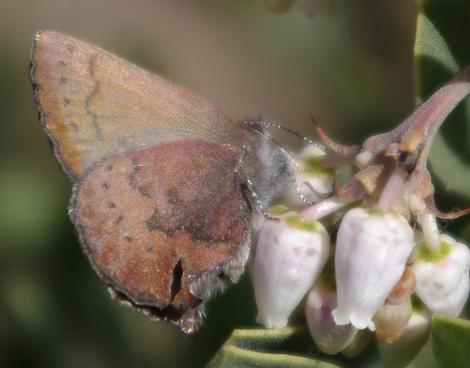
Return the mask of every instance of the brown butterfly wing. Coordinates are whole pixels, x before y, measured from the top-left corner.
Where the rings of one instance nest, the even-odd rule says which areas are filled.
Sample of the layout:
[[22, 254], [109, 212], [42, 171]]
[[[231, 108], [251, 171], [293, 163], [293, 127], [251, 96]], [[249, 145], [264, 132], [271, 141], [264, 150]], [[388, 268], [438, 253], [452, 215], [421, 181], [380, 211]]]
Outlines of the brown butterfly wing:
[[250, 211], [241, 189], [245, 179], [246, 170], [240, 170], [241, 161], [250, 161], [250, 171], [256, 170], [257, 158], [245, 152], [246, 145], [254, 145], [253, 135], [230, 121], [210, 103], [192, 93], [88, 44], [56, 33], [46, 32], [35, 35], [32, 56], [32, 78], [35, 89], [35, 96], [43, 125], [53, 142], [57, 157], [75, 184], [71, 214], [85, 250], [96, 271], [118, 297], [155, 318], [171, 321], [186, 332], [193, 332], [201, 324], [201, 306], [211, 293], [228, 281], [237, 281], [243, 269], [248, 256], [251, 239]]
[[201, 322], [200, 305], [212, 291], [229, 280], [233, 282], [238, 280], [248, 256], [251, 237], [250, 211], [240, 189], [241, 182], [235, 172], [239, 160], [237, 152], [222, 145], [200, 141], [187, 140], [168, 144], [164, 144], [103, 160], [86, 175], [78, 187], [74, 202], [73, 217], [86, 251], [93, 265], [104, 281], [123, 297], [155, 318], [171, 320], [188, 333], [197, 328]]
[[54, 32], [41, 32], [34, 36], [31, 58], [32, 66], [31, 76], [35, 89], [35, 97], [44, 127], [53, 141], [57, 156], [66, 171], [73, 177], [79, 177], [95, 163], [106, 157], [162, 143], [176, 141], [183, 139], [201, 139], [218, 143], [232, 144], [238, 140], [242, 130], [209, 102], [185, 89], [102, 50], [79, 40]]

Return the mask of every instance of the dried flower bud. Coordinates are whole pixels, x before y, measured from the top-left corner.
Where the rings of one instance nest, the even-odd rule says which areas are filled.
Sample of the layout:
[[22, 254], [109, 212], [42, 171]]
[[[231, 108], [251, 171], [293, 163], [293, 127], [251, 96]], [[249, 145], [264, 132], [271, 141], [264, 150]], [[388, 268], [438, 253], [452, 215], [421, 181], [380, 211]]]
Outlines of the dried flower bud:
[[391, 343], [397, 340], [405, 330], [412, 313], [412, 307], [411, 296], [415, 289], [416, 285], [416, 281], [411, 267], [407, 266], [400, 280], [395, 286], [385, 302], [374, 316], [373, 322], [374, 321], [376, 328], [376, 335], [378, 340], [387, 343]]
[[383, 342], [390, 343], [396, 341], [404, 331], [412, 313], [412, 304], [410, 299], [408, 299], [396, 304], [386, 302], [383, 304], [373, 318], [376, 328], [376, 335], [378, 340]]
[[333, 312], [333, 316], [337, 324], [342, 325], [350, 323], [359, 329], [369, 328], [374, 331], [375, 327], [372, 319], [403, 274], [407, 259], [414, 247], [413, 230], [403, 216], [390, 213], [381, 213], [361, 208], [354, 208], [347, 212], [343, 218], [338, 231], [335, 264], [337, 286], [338, 306]]
[[417, 282], [416, 293], [431, 311], [453, 316], [457, 316], [461, 311], [468, 297], [469, 287], [470, 251], [467, 246], [446, 235], [441, 235], [440, 239], [441, 243], [439, 250], [435, 252], [430, 251], [422, 242], [416, 249], [416, 260], [413, 267]]
[[277, 220], [266, 220], [260, 232], [255, 255], [251, 269], [251, 274], [254, 286], [256, 302], [258, 307], [258, 322], [269, 328], [280, 328], [286, 326], [290, 315], [315, 282], [325, 263], [329, 252], [329, 236], [324, 227], [319, 222], [304, 222], [295, 214], [290, 212], [283, 215]]
[[338, 353], [348, 346], [354, 337], [357, 331], [355, 327], [350, 324], [341, 326], [336, 324], [332, 317], [331, 312], [336, 306], [336, 294], [332, 289], [321, 283], [313, 288], [309, 293], [306, 305], [306, 317], [310, 332], [315, 343], [322, 352], [333, 355]]

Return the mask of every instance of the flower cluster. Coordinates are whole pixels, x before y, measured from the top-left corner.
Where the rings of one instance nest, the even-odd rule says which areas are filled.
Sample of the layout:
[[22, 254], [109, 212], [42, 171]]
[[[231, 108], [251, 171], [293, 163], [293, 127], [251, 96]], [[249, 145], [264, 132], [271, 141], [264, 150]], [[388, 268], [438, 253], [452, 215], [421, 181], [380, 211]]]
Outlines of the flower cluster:
[[[297, 172], [294, 182], [297, 197], [287, 196], [283, 202], [289, 206], [277, 205], [270, 209], [261, 228], [250, 269], [258, 308], [258, 322], [268, 328], [285, 327], [296, 309], [305, 301], [303, 312], [314, 342], [324, 353], [333, 354], [346, 351], [352, 346], [365, 346], [373, 335], [378, 339], [378, 350], [385, 360], [411, 359], [426, 341], [429, 331], [429, 317], [434, 313], [458, 316], [467, 300], [470, 284], [470, 252], [468, 247], [447, 234], [441, 234], [436, 218], [453, 219], [470, 212], [466, 210], [444, 214], [436, 209], [433, 196], [434, 190], [426, 164], [431, 143], [441, 123], [455, 106], [470, 90], [470, 72], [468, 68], [435, 93], [398, 127], [390, 132], [371, 137], [359, 146], [344, 146], [336, 143], [315, 123], [315, 129], [321, 144], [321, 149], [311, 146], [292, 160]], [[337, 174], [339, 167], [347, 166], [352, 174], [341, 185]], [[408, 353], [396, 354], [404, 347], [408, 348]]]

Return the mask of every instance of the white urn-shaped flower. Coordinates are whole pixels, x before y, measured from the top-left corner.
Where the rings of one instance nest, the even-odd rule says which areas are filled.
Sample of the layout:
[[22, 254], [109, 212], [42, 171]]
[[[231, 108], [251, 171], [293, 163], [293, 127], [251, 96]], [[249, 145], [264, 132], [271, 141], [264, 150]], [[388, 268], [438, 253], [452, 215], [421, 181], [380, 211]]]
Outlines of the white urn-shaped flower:
[[312, 286], [321, 272], [329, 253], [329, 236], [324, 227], [318, 222], [304, 222], [294, 213], [290, 212], [282, 215], [275, 219], [266, 220], [260, 231], [258, 242], [250, 271], [253, 282], [258, 312], [257, 322], [268, 328], [278, 328], [285, 327], [291, 314]]
[[470, 251], [466, 245], [458, 242], [449, 236], [445, 235], [441, 235], [440, 240], [441, 241], [440, 248], [436, 251], [430, 251], [424, 244], [420, 244], [416, 250], [416, 259], [413, 265], [416, 281], [416, 293], [429, 309], [433, 312], [454, 316], [459, 315], [467, 299], [469, 291], [470, 282], [469, 268], [470, 270]]
[[373, 331], [375, 327], [372, 318], [383, 304], [393, 288], [400, 279], [404, 271], [407, 260], [414, 247], [414, 240], [413, 231], [408, 222], [403, 216], [391, 213], [382, 213], [376, 210], [369, 210], [362, 208], [355, 208], [348, 211], [343, 218], [338, 231], [335, 260], [338, 306], [333, 312], [333, 317], [338, 325], [345, 325], [350, 323], [359, 329], [368, 328]]

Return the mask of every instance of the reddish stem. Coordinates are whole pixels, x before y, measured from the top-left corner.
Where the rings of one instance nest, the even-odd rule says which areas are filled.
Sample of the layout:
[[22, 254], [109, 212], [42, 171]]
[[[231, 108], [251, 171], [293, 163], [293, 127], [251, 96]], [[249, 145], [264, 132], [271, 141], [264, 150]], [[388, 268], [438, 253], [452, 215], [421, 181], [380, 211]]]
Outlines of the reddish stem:
[[393, 206], [402, 193], [405, 187], [405, 178], [407, 177], [407, 173], [404, 170], [397, 166], [392, 173], [389, 178], [382, 192], [377, 204], [377, 208], [384, 212], [390, 210]]

